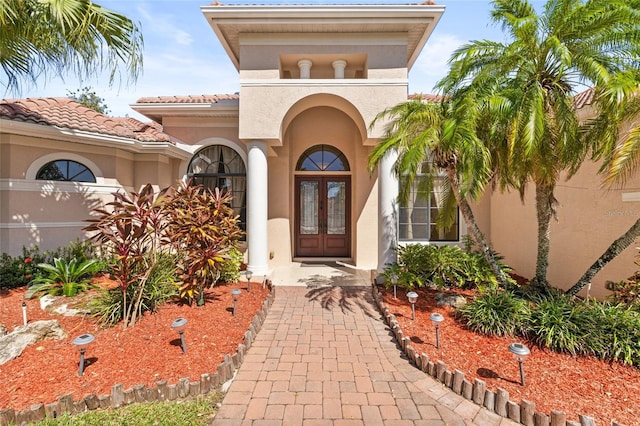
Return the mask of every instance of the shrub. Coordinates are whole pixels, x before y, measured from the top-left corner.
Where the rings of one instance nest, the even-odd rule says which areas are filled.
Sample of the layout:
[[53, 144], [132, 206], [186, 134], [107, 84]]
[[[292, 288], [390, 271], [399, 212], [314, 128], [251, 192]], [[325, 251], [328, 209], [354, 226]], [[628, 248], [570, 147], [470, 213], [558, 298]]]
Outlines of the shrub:
[[590, 313], [596, 323], [595, 327], [587, 334], [586, 339], [590, 353], [601, 358], [621, 361], [626, 364], [640, 365], [640, 313], [622, 304], [615, 304], [596, 302], [592, 302]]
[[516, 297], [509, 291], [490, 291], [478, 296], [471, 302], [457, 310], [457, 314], [464, 324], [473, 331], [481, 334], [502, 336], [505, 335], [514, 336], [520, 334], [526, 330], [530, 318], [531, 312], [528, 302], [522, 299]]
[[218, 281], [225, 283], [234, 283], [238, 281], [240, 277], [240, 270], [242, 263], [244, 259], [242, 252], [236, 247], [232, 247], [227, 253], [227, 258], [223, 260], [220, 270]]
[[176, 250], [180, 255], [179, 264], [180, 294], [189, 304], [197, 300], [198, 305], [204, 304], [204, 289], [218, 280], [224, 262], [230, 259], [230, 251], [235, 247], [242, 234], [237, 217], [230, 206], [231, 196], [229, 192], [223, 192], [218, 188], [212, 191], [199, 186], [186, 185], [181, 183], [176, 192], [170, 198], [164, 209], [169, 216], [166, 231], [167, 238], [173, 242]]
[[[398, 263], [388, 267], [383, 274], [389, 283], [391, 276], [396, 275], [400, 286], [411, 288], [415, 286], [419, 287], [431, 282], [440, 289], [444, 287], [483, 287], [487, 286], [496, 289], [497, 281], [485, 259], [481, 254], [473, 252], [468, 253], [456, 246], [440, 246], [415, 244], [397, 248], [398, 256]], [[506, 265], [502, 265], [505, 273], [511, 271]]]
[[[143, 288], [140, 305], [142, 312], [149, 311], [155, 312], [158, 306], [178, 294], [176, 283], [176, 256], [165, 253], [160, 253], [154, 267], [150, 272]], [[109, 290], [104, 290], [95, 298], [90, 301], [88, 306], [91, 313], [104, 326], [111, 327], [122, 321], [124, 309], [123, 304], [125, 299], [121, 288]], [[135, 294], [139, 294], [137, 287], [138, 283], [134, 283], [127, 288], [127, 297], [130, 301]]]
[[24, 297], [28, 299], [37, 294], [46, 292], [51, 295], [63, 295], [69, 297], [75, 296], [78, 293], [88, 289], [88, 279], [98, 270], [99, 266], [97, 260], [86, 260], [79, 262], [75, 258], [67, 262], [65, 259], [55, 258], [53, 264], [43, 263], [38, 264], [37, 267], [44, 271], [47, 275], [38, 277], [30, 285]]
[[556, 292], [538, 299], [536, 305], [531, 314], [531, 319], [528, 334], [529, 338], [539, 346], [544, 347], [560, 352], [567, 352], [574, 355], [578, 353], [586, 354], [590, 352], [586, 344], [586, 335], [591, 331], [597, 329], [592, 310], [586, 303], [573, 300], [570, 296]]

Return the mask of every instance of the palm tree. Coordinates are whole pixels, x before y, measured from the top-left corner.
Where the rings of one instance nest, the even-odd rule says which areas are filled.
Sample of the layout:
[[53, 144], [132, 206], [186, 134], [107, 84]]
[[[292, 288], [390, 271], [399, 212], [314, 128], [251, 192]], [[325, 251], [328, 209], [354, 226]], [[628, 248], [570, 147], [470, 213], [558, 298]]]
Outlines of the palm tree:
[[[410, 100], [387, 109], [378, 114], [371, 126], [382, 120], [388, 120], [384, 139], [376, 145], [370, 154], [368, 163], [370, 171], [374, 170], [383, 158], [391, 152], [399, 153], [393, 170], [401, 182], [399, 201], [406, 204], [409, 196], [409, 192], [419, 178], [419, 188], [429, 193], [433, 187], [435, 178], [442, 176], [444, 179], [445, 197], [444, 206], [456, 206], [450, 202], [454, 199], [466, 223], [471, 237], [480, 249], [500, 284], [507, 285], [508, 280], [504, 272], [500, 267], [486, 239], [477, 224], [467, 197], [474, 199], [479, 198], [491, 176], [489, 152], [476, 136], [474, 118], [478, 117], [479, 113], [470, 96], [444, 100], [440, 103], [432, 102], [425, 102], [421, 99]], [[451, 215], [446, 214], [446, 209], [445, 214], [439, 217], [440, 225], [447, 227], [451, 222]]]
[[42, 1], [38, 0], [3, 0], [0, 4], [0, 63], [4, 76], [0, 82], [7, 89], [19, 91], [21, 81], [35, 82], [39, 76], [49, 72], [59, 76], [70, 71], [81, 77], [85, 77], [108, 67], [110, 74], [110, 83], [113, 83], [118, 73], [118, 64], [125, 64], [128, 79], [135, 80], [141, 71], [143, 39], [138, 27], [129, 19], [122, 15], [102, 7], [88, 0]]
[[[500, 24], [510, 38], [510, 42], [474, 41], [458, 49], [451, 58], [451, 73], [438, 85], [447, 94], [469, 87], [490, 85], [503, 94], [502, 101], [498, 110], [507, 124], [504, 128], [505, 133], [495, 139], [500, 142], [507, 141], [506, 150], [501, 157], [502, 164], [494, 166], [503, 185], [517, 188], [523, 197], [528, 183], [534, 184], [538, 229], [538, 245], [535, 277], [531, 282], [543, 289], [548, 288], [547, 273], [550, 242], [550, 220], [556, 215], [557, 201], [553, 192], [562, 172], [571, 177], [585, 160], [592, 147], [587, 144], [573, 102], [573, 97], [585, 84], [592, 84], [600, 91], [608, 91], [616, 75], [631, 69], [637, 70], [640, 47], [640, 12], [637, 0], [549, 0], [539, 15], [527, 0], [494, 0], [491, 15], [494, 22]], [[496, 141], [488, 140], [489, 146]]]

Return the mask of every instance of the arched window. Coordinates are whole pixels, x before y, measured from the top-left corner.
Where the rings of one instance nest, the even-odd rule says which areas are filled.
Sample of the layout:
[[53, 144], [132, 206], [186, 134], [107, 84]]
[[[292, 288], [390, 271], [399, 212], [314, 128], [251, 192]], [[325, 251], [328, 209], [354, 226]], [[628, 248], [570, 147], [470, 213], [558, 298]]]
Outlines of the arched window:
[[350, 170], [348, 162], [344, 154], [334, 147], [322, 144], [314, 146], [306, 150], [301, 156], [296, 166], [296, 171], [348, 171]]
[[187, 176], [195, 185], [202, 185], [206, 188], [213, 189], [217, 187], [223, 190], [230, 191], [233, 198], [231, 204], [235, 214], [239, 216], [241, 229], [246, 230], [246, 170], [244, 162], [240, 155], [233, 149], [229, 147], [221, 145], [211, 145], [197, 152], [192, 159], [188, 167]]
[[57, 160], [49, 162], [39, 169], [36, 175], [36, 180], [45, 180], [66, 181], [92, 183], [96, 183], [96, 178], [90, 169], [83, 164], [72, 160]]

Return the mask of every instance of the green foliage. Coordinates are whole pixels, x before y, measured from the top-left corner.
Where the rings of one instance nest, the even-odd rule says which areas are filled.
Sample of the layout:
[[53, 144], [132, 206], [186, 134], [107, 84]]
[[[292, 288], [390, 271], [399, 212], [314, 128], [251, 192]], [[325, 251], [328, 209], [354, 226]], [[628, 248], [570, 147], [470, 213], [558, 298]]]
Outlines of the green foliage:
[[234, 283], [238, 281], [240, 277], [240, 269], [244, 259], [242, 252], [236, 247], [232, 247], [227, 253], [227, 258], [223, 260], [219, 273], [218, 281], [225, 283]]
[[636, 366], [640, 365], [640, 312], [622, 304], [613, 304], [606, 302], [596, 302], [589, 303], [589, 312], [593, 317], [596, 326], [586, 334], [586, 340], [589, 353], [600, 358], [613, 360]]
[[477, 297], [472, 301], [457, 311], [459, 317], [472, 331], [487, 335], [495, 335], [500, 336], [507, 335], [512, 336], [521, 335], [526, 329], [530, 320], [531, 310], [528, 302], [515, 296], [511, 291], [489, 291]]
[[231, 196], [229, 192], [222, 192], [218, 187], [213, 191], [189, 184], [180, 183], [179, 188], [170, 197], [165, 207], [168, 217], [166, 233], [168, 239], [173, 242], [176, 250], [180, 255], [179, 265], [180, 287], [180, 294], [189, 304], [197, 300], [199, 305], [204, 303], [204, 289], [217, 281], [224, 264], [230, 257], [229, 252], [235, 247], [243, 232], [238, 225], [239, 219], [234, 214], [230, 206]]
[[146, 426], [199, 426], [210, 425], [216, 410], [216, 404], [222, 400], [222, 393], [212, 393], [206, 396], [201, 396], [190, 400], [155, 402], [129, 405], [115, 410], [96, 410], [74, 415], [66, 413], [55, 419], [49, 418], [32, 424], [38, 426], [92, 426], [96, 425], [111, 426], [129, 425]]
[[528, 335], [538, 346], [548, 348], [560, 352], [567, 352], [573, 355], [580, 353], [587, 353], [588, 349], [585, 345], [585, 335], [594, 330], [596, 325], [592, 313], [584, 303], [575, 301], [570, 297], [562, 294], [551, 294], [551, 295], [539, 298], [535, 307], [532, 312]]
[[67, 90], [67, 97], [72, 99], [84, 106], [97, 112], [105, 115], [109, 115], [109, 109], [105, 102], [105, 99], [97, 95], [95, 91], [93, 91], [91, 87], [87, 86], [73, 91]]
[[[10, 289], [25, 286], [31, 282], [39, 279], [45, 277], [46, 272], [35, 265], [46, 263], [52, 264], [55, 258], [60, 258], [66, 261], [69, 261], [75, 258], [80, 263], [96, 256], [93, 250], [92, 244], [88, 241], [84, 241], [76, 240], [63, 247], [57, 249], [41, 252], [37, 245], [31, 248], [23, 247], [21, 256], [11, 256], [5, 253], [0, 256], [0, 290], [5, 289]], [[99, 269], [103, 270], [107, 266], [101, 260]]]
[[86, 260], [79, 262], [75, 258], [67, 262], [64, 258], [55, 258], [53, 264], [43, 263], [38, 264], [37, 267], [44, 271], [47, 275], [39, 277], [32, 281], [25, 295], [27, 299], [41, 293], [47, 293], [51, 295], [62, 295], [71, 297], [84, 290], [88, 289], [88, 280], [92, 275], [96, 273], [100, 266], [97, 260]]
[[[165, 253], [159, 253], [153, 268], [150, 272], [145, 284], [142, 288], [141, 307], [141, 312], [149, 311], [155, 312], [158, 306], [178, 294], [176, 283], [176, 255]], [[121, 289], [102, 290], [98, 296], [90, 301], [88, 307], [92, 315], [105, 327], [110, 327], [119, 323], [123, 318], [125, 297]], [[131, 300], [138, 291], [137, 286], [141, 284], [137, 282], [127, 287], [127, 300]]]
[[[398, 247], [398, 264], [393, 264], [386, 268], [383, 274], [389, 284], [392, 275], [398, 276], [398, 285], [409, 288], [420, 287], [428, 283], [432, 283], [439, 289], [446, 287], [463, 287], [467, 288], [487, 286], [493, 288], [497, 287], [497, 280], [483, 256], [474, 252], [468, 253], [456, 246], [442, 246], [413, 244], [405, 246]], [[504, 265], [499, 266], [507, 273], [510, 269]]]

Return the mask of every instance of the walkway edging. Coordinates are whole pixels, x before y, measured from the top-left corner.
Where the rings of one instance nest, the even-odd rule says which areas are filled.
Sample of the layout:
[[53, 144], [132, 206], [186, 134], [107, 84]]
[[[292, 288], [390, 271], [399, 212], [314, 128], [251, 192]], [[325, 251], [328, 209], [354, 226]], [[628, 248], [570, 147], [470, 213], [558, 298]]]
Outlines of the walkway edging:
[[[543, 412], [535, 411], [535, 403], [524, 399], [519, 404], [509, 400], [509, 393], [500, 387], [496, 392], [486, 389], [486, 383], [482, 380], [476, 378], [473, 383], [465, 378], [463, 372], [459, 370], [450, 371], [442, 360], [432, 361], [426, 353], [418, 354], [412, 345], [409, 337], [405, 337], [395, 316], [391, 314], [389, 308], [383, 301], [383, 297], [374, 281], [372, 285], [372, 294], [388, 325], [391, 329], [399, 346], [413, 365], [464, 398], [501, 416], [527, 426], [596, 426], [595, 420], [591, 416], [579, 415], [579, 422], [568, 420], [564, 412], [552, 410], [550, 416]], [[611, 426], [623, 426], [622, 424], [612, 421]]]
[[269, 310], [275, 298], [275, 287], [269, 283], [270, 292], [263, 302], [261, 309], [257, 312], [243, 338], [243, 343], [238, 344], [236, 353], [224, 355], [224, 361], [219, 364], [216, 372], [202, 374], [199, 381], [192, 381], [187, 377], [179, 379], [177, 383], [168, 385], [166, 380], [156, 382], [156, 386], [148, 388], [141, 384], [135, 385], [130, 389], [124, 389], [122, 384], [113, 385], [110, 394], [98, 396], [94, 394], [87, 395], [79, 401], [74, 401], [72, 394], [62, 395], [56, 402], [47, 404], [34, 404], [28, 409], [16, 411], [10, 408], [0, 410], [0, 426], [13, 424], [20, 425], [43, 420], [47, 418], [56, 418], [64, 413], [77, 414], [98, 409], [117, 408], [135, 403], [159, 401], [171, 401], [196, 397], [216, 390], [224, 383], [232, 378], [244, 360], [246, 352], [252, 345], [265, 320]]

